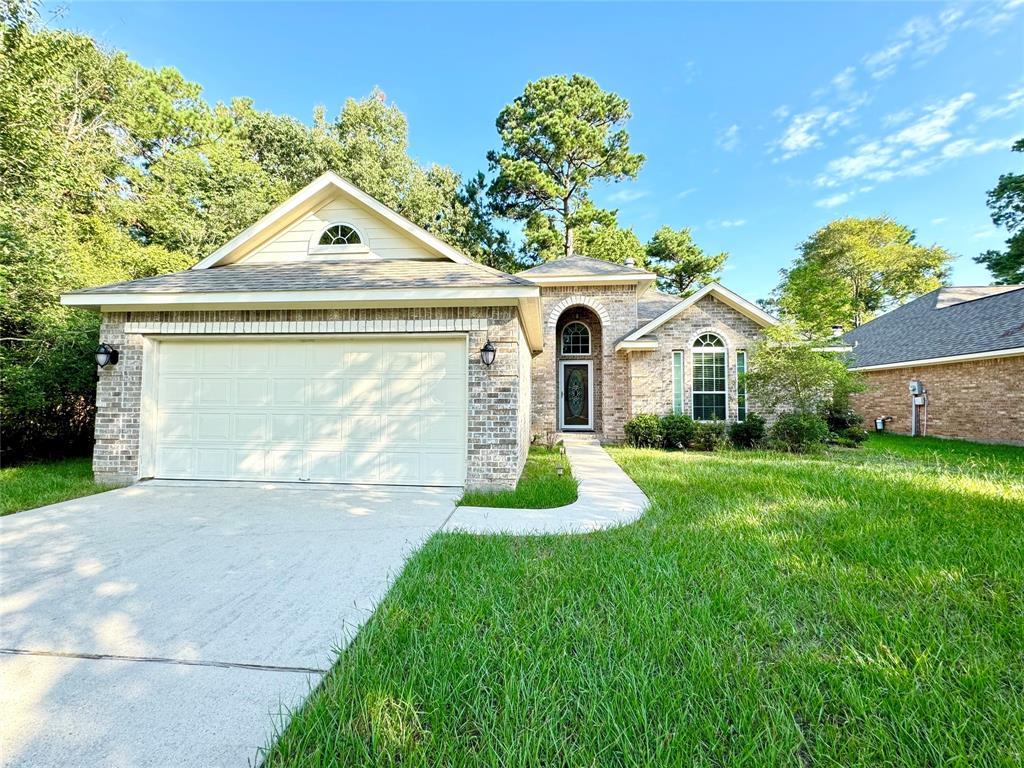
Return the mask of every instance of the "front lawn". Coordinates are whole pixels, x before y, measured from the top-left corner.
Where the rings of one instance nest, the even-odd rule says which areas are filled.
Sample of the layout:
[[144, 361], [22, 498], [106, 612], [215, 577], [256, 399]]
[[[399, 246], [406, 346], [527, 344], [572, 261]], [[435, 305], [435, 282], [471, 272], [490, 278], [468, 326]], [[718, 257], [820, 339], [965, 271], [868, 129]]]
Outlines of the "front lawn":
[[469, 491], [457, 502], [461, 506], [472, 506], [535, 509], [559, 507], [575, 502], [577, 495], [577, 481], [573, 478], [568, 460], [557, 448], [542, 446], [532, 446], [522, 475], [515, 490], [492, 492]]
[[267, 766], [389, 765], [418, 766], [824, 766], [1021, 765], [1024, 755], [1024, 451], [884, 437], [864, 449], [807, 457], [758, 452], [707, 454], [617, 448], [611, 453], [653, 500], [648, 514], [632, 526], [583, 536], [539, 537], [436, 535], [410, 562], [393, 589], [268, 755]]
[[102, 485], [94, 482], [90, 458], [74, 458], [25, 465], [0, 469], [0, 516], [59, 502], [108, 490], [114, 486]]

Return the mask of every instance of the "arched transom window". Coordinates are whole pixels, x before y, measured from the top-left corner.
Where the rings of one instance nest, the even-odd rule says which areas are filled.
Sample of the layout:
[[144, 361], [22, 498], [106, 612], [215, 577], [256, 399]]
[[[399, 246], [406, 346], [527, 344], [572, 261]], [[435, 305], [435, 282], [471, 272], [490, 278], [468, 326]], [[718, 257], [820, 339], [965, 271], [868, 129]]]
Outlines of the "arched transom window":
[[318, 242], [318, 246], [343, 246], [362, 245], [363, 241], [357, 230], [346, 224], [339, 223], [328, 226], [322, 233]]
[[694, 342], [692, 350], [692, 411], [694, 420], [726, 419], [727, 409], [727, 373], [725, 344], [717, 334], [706, 333], [699, 336]]
[[591, 347], [590, 336], [590, 332], [586, 325], [580, 322], [571, 322], [562, 330], [561, 350], [562, 354], [590, 354]]

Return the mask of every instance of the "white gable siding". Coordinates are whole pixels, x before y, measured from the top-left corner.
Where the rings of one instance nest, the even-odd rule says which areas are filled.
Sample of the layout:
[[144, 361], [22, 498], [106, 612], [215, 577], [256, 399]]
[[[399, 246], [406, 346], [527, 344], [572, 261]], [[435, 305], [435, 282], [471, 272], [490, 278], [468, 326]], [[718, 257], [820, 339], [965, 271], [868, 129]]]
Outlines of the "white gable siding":
[[309, 254], [310, 239], [326, 225], [342, 222], [355, 227], [369, 243], [370, 253], [353, 254], [346, 257], [357, 259], [375, 258], [388, 260], [399, 259], [438, 259], [439, 257], [387, 222], [353, 203], [340, 199], [335, 199], [323, 205], [274, 237], [238, 262], [250, 264], [329, 260], [343, 258], [337, 254]]

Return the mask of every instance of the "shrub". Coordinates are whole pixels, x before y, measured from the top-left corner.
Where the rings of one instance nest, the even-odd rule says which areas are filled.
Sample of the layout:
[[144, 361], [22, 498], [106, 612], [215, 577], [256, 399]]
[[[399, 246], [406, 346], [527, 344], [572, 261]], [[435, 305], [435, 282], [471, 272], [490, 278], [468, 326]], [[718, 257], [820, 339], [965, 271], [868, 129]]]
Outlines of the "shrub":
[[826, 421], [815, 413], [805, 412], [801, 413], [791, 413], [780, 416], [772, 426], [770, 431], [772, 447], [777, 449], [800, 453], [810, 452], [821, 446], [827, 438], [829, 433]]
[[725, 422], [718, 420], [702, 422], [696, 422], [696, 432], [692, 444], [695, 449], [706, 451], [715, 451], [727, 445], [728, 441]]
[[695, 422], [690, 416], [683, 414], [671, 414], [661, 418], [661, 427], [664, 437], [665, 448], [684, 448], [690, 446], [694, 439], [697, 427]]
[[857, 447], [868, 438], [868, 434], [861, 426], [850, 426], [835, 432], [830, 432], [828, 440], [832, 443], [846, 447]]
[[656, 414], [640, 413], [627, 421], [624, 427], [627, 442], [634, 447], [660, 447], [664, 439], [660, 418]]
[[732, 423], [728, 428], [729, 439], [736, 448], [752, 448], [758, 446], [764, 442], [767, 430], [765, 419], [756, 413], [749, 413], [744, 421]]

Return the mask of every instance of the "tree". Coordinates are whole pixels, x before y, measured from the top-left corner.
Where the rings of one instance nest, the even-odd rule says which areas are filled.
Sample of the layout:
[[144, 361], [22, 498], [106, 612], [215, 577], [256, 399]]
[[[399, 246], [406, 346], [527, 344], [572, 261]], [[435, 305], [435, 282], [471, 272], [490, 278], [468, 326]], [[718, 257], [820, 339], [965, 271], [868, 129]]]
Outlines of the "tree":
[[544, 258], [570, 255], [574, 250], [575, 231], [594, 224], [597, 210], [590, 201], [589, 192], [595, 182], [635, 178], [644, 160], [643, 155], [630, 152], [628, 134], [624, 127], [630, 116], [627, 101], [613, 93], [603, 91], [594, 80], [577, 74], [570, 76], [551, 76], [529, 83], [523, 93], [501, 111], [496, 123], [502, 143], [501, 151], [491, 151], [487, 157], [497, 175], [489, 190], [494, 206], [499, 215], [524, 222], [528, 247]]
[[468, 211], [469, 219], [464, 238], [458, 244], [465, 253], [475, 260], [487, 266], [509, 272], [515, 272], [520, 266], [508, 233], [497, 228], [492, 210], [486, 196], [488, 184], [484, 172], [480, 172], [467, 180], [459, 193], [460, 202]]
[[686, 296], [699, 286], [715, 280], [728, 257], [727, 253], [723, 252], [713, 255], [707, 254], [694, 242], [689, 228], [674, 230], [666, 225], [657, 230], [647, 246], [646, 252], [649, 263], [658, 277], [658, 285], [661, 290], [682, 296]]
[[775, 291], [773, 301], [783, 315], [794, 320], [806, 331], [823, 334], [835, 325], [850, 328], [858, 326], [896, 305], [941, 286], [948, 276], [952, 254], [937, 245], [928, 247], [917, 244], [912, 230], [888, 217], [860, 219], [851, 217], [831, 222], [816, 232], [800, 246], [800, 254], [791, 269], [782, 271], [782, 281]]
[[576, 252], [583, 255], [616, 263], [624, 264], [631, 260], [636, 267], [643, 268], [646, 264], [646, 255], [644, 247], [632, 228], [621, 228], [616, 223], [594, 225], [578, 232]]
[[[995, 279], [995, 283], [1000, 285], [1024, 283], [1024, 174], [1007, 173], [1000, 175], [996, 187], [987, 193], [987, 204], [991, 211], [991, 219], [995, 225], [1005, 227], [1011, 236], [1006, 242], [1008, 248], [1004, 251], [989, 250], [976, 257], [973, 261], [985, 265]], [[1013, 144], [1012, 152], [1024, 152], [1024, 137]]]
[[863, 390], [864, 385], [859, 375], [848, 370], [845, 355], [823, 351], [827, 344], [809, 340], [792, 325], [782, 325], [767, 330], [763, 338], [751, 352], [751, 369], [745, 376], [747, 391], [759, 408], [769, 412], [790, 411], [801, 413], [821, 413], [834, 401], [843, 401], [850, 393]]

